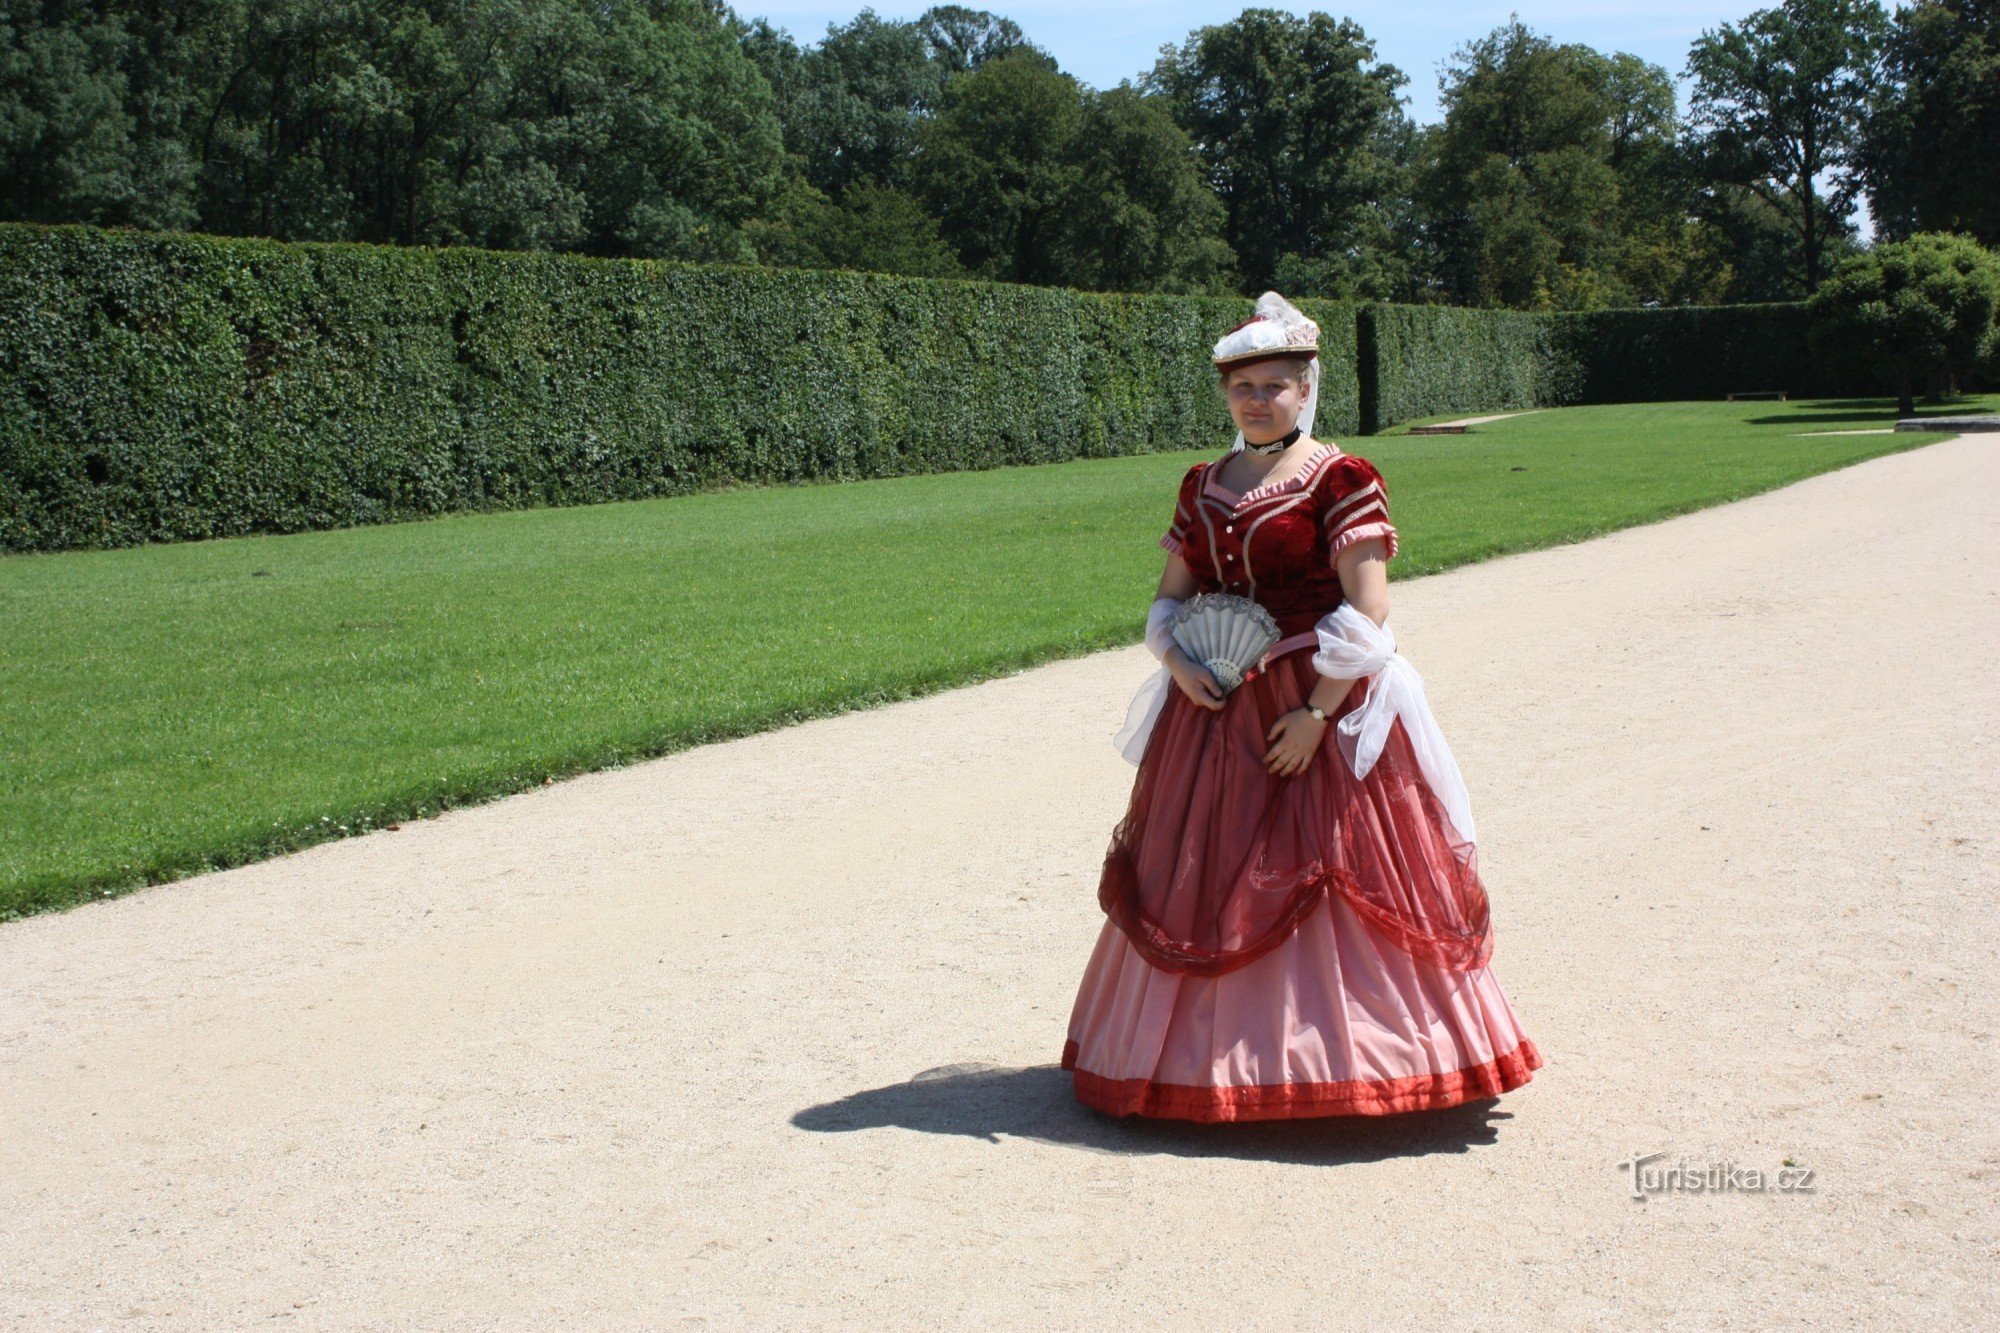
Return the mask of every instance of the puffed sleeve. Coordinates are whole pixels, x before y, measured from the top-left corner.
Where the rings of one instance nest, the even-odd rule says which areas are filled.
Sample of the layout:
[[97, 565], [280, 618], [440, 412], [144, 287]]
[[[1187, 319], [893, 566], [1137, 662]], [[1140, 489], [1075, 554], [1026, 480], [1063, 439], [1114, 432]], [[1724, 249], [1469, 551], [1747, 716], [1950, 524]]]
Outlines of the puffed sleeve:
[[1158, 545], [1176, 555], [1181, 553], [1185, 539], [1194, 521], [1201, 476], [1206, 464], [1197, 462], [1184, 474], [1179, 487], [1173, 519]]
[[1329, 562], [1336, 561], [1347, 547], [1372, 537], [1384, 537], [1387, 547], [1386, 559], [1395, 557], [1398, 547], [1397, 531], [1390, 521], [1384, 480], [1375, 466], [1366, 459], [1348, 455], [1339, 460], [1321, 512], [1321, 527], [1328, 551]]

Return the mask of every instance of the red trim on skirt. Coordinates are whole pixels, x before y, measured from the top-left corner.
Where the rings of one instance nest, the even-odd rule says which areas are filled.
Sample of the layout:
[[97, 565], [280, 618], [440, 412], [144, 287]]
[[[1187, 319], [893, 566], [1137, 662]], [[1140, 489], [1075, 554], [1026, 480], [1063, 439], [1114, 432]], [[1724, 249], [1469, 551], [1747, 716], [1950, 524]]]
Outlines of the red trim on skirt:
[[1079, 1049], [1076, 1039], [1066, 1041], [1060, 1067], [1073, 1071], [1076, 1097], [1087, 1106], [1117, 1116], [1139, 1115], [1205, 1122], [1226, 1122], [1345, 1115], [1375, 1115], [1444, 1108], [1503, 1093], [1526, 1084], [1545, 1061], [1532, 1041], [1524, 1038], [1515, 1049], [1486, 1063], [1454, 1071], [1380, 1080], [1223, 1086], [1161, 1084], [1142, 1078], [1114, 1080], [1075, 1067]]

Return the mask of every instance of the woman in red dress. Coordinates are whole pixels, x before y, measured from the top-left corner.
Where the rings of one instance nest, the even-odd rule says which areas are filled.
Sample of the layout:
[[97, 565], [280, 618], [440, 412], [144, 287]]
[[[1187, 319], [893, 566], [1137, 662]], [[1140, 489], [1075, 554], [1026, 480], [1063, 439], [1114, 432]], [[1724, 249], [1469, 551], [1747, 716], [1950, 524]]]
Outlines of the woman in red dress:
[[[1317, 327], [1275, 292], [1264, 294], [1254, 317], [1218, 342], [1214, 356], [1239, 434], [1230, 453], [1187, 471], [1162, 545], [1169, 553], [1146, 637], [1163, 670], [1139, 694], [1117, 743], [1139, 770], [1104, 863], [1098, 899], [1107, 915], [1075, 1000], [1062, 1059], [1082, 1103], [1108, 1113], [1212, 1121], [1379, 1114], [1446, 1107], [1520, 1087], [1543, 1062], [1491, 970], [1492, 934], [1463, 784], [1424, 701], [1420, 681], [1387, 632], [1387, 563], [1398, 550], [1383, 478], [1370, 462], [1310, 436], [1317, 399]], [[1275, 618], [1281, 637], [1233, 691], [1174, 643], [1166, 618], [1197, 592], [1253, 599]]]

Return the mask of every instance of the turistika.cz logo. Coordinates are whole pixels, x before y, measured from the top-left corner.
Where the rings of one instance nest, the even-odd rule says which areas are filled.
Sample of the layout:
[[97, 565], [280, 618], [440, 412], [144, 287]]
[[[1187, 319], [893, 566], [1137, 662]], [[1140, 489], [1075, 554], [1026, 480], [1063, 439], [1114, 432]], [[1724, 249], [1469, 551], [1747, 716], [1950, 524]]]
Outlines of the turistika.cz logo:
[[1631, 1172], [1632, 1198], [1643, 1200], [1650, 1194], [1673, 1192], [1690, 1193], [1763, 1193], [1768, 1192], [1815, 1193], [1815, 1170], [1787, 1157], [1781, 1166], [1770, 1171], [1723, 1162], [1696, 1164], [1683, 1160], [1670, 1164], [1653, 1164], [1666, 1155], [1663, 1151], [1634, 1156], [1618, 1164], [1619, 1170]]

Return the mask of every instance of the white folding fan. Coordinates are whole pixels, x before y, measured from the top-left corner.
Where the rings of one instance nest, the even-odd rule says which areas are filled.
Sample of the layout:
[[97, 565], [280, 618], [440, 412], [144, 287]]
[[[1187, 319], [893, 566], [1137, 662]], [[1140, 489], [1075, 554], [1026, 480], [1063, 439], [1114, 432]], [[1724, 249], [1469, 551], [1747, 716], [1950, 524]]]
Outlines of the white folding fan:
[[1190, 658], [1208, 668], [1226, 694], [1242, 684], [1246, 674], [1282, 636], [1269, 610], [1249, 598], [1223, 593], [1196, 594], [1175, 611], [1168, 623], [1172, 636]]

